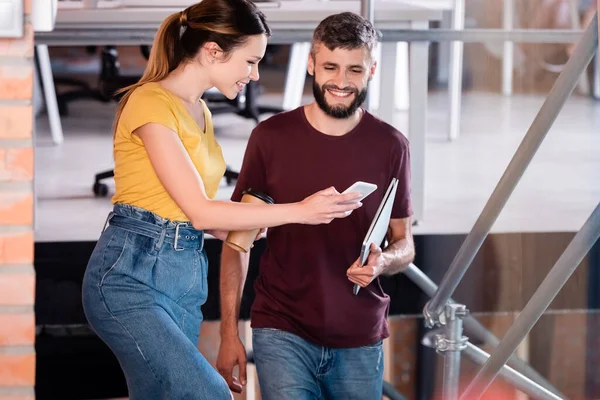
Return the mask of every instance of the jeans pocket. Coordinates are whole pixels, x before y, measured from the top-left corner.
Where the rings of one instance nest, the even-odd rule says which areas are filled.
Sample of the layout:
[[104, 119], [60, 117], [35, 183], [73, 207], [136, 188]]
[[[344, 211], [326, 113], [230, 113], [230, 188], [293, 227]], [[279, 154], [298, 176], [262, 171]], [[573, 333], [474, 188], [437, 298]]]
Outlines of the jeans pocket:
[[105, 232], [107, 239], [99, 249], [102, 255], [100, 264], [101, 276], [99, 286], [103, 286], [106, 279], [114, 270], [118, 268], [120, 261], [122, 261], [126, 250], [129, 233], [121, 229], [109, 227]]
[[166, 245], [161, 248], [152, 272], [153, 277], [152, 284], [156, 290], [162, 293], [178, 304], [179, 303], [186, 308], [184, 303], [193, 302], [197, 304], [202, 298], [206, 299], [206, 291], [204, 282], [206, 274], [203, 272], [205, 261], [196, 249], [185, 249], [177, 252], [172, 246]]
[[106, 309], [114, 316], [125, 314], [141, 308], [152, 306], [154, 302], [154, 295], [151, 290], [153, 282], [153, 270], [158, 256], [152, 255], [151, 245], [143, 235], [120, 228], [111, 228], [117, 231], [112, 240], [107, 244], [105, 252], [105, 260], [113, 259], [119, 254], [112, 265], [104, 274], [99, 286]]
[[274, 328], [252, 328], [252, 340], [258, 344], [258, 346], [263, 345], [271, 345], [273, 342], [273, 340], [292, 337], [288, 333], [282, 330]]
[[373, 344], [363, 346], [360, 348], [367, 350], [378, 350], [382, 349], [383, 343], [382, 339], [381, 341], [378, 342]]
[[198, 260], [198, 277], [195, 290], [197, 295], [193, 297], [195, 297], [196, 305], [203, 305], [206, 301], [208, 297], [208, 260], [206, 254], [203, 250], [196, 250], [196, 256]]

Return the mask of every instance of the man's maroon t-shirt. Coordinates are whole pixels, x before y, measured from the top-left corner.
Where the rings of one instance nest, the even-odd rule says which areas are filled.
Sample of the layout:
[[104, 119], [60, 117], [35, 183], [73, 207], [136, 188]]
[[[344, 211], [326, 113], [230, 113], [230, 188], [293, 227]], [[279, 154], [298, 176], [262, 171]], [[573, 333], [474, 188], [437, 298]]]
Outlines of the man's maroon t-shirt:
[[389, 307], [389, 297], [383, 292], [378, 278], [356, 295], [352, 293], [354, 284], [347, 278], [346, 271], [359, 256], [362, 242], [379, 205], [393, 177], [400, 179], [391, 218], [404, 218], [411, 215], [409, 146], [406, 138], [393, 127], [365, 111], [359, 125], [343, 136], [332, 136], [321, 133], [312, 127], [306, 118], [303, 107], [278, 114], [259, 124], [251, 134], [232, 201], [240, 201], [243, 191], [249, 188], [267, 193], [278, 203], [297, 202], [318, 191], [333, 186], [341, 193], [357, 180], [377, 184], [377, 190], [363, 200], [363, 206], [346, 218], [333, 220], [330, 224], [315, 225], [291, 224], [268, 229], [267, 246], [261, 259], [259, 276], [255, 282], [255, 298], [251, 311], [251, 326], [257, 328], [275, 328], [293, 333], [311, 342], [328, 347], [357, 347], [372, 344], [388, 336], [387, 316]]

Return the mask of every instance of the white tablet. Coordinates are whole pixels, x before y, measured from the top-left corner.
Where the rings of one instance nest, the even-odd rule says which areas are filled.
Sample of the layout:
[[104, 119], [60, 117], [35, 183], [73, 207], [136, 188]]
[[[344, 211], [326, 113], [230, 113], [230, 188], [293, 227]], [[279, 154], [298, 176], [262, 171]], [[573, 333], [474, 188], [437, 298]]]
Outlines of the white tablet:
[[[398, 181], [396, 178], [393, 178], [384, 197], [381, 202], [368, 231], [362, 243], [360, 255], [360, 262], [362, 267], [366, 264], [370, 251], [371, 244], [374, 243], [380, 247], [388, 231], [392, 211], [396, 194]], [[360, 291], [360, 286], [355, 284], [353, 291], [355, 295]]]

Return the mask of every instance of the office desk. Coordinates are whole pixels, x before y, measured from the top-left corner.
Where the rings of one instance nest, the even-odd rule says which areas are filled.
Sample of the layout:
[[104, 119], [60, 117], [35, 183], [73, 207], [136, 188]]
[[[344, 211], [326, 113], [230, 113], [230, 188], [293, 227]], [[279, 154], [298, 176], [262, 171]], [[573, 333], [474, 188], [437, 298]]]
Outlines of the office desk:
[[[135, 28], [156, 28], [170, 14], [181, 11], [185, 4], [192, 4], [197, 1], [187, 1], [169, 2], [169, 6], [158, 6], [168, 2], [164, 1], [138, 0], [140, 1], [122, 0], [120, 1], [100, 1], [97, 8], [90, 9], [84, 8], [79, 1], [67, 1], [59, 2], [59, 9], [56, 20], [56, 30], [72, 28], [99, 28], [118, 29]], [[265, 15], [272, 30], [302, 29], [313, 30], [320, 21], [329, 15], [345, 11], [360, 13], [360, 0], [333, 0], [329, 1], [313, 0], [286, 0], [277, 2], [256, 2], [257, 6]], [[375, 0], [375, 24], [378, 29], [398, 29], [397, 22], [440, 20], [442, 11], [446, 9], [452, 1], [448, 0]]]
[[[35, 43], [45, 45], [130, 45], [151, 44], [158, 26], [170, 14], [181, 11], [182, 7], [170, 7], [126, 6], [120, 1], [100, 1], [98, 7], [93, 9], [84, 9], [80, 2], [60, 2], [54, 31], [37, 33]], [[411, 145], [412, 191], [415, 221], [423, 218], [425, 173], [425, 146], [427, 106], [429, 43], [424, 41], [416, 41], [409, 44], [409, 79], [399, 82], [403, 75], [398, 73], [397, 62], [398, 43], [383, 41], [378, 58], [378, 72], [370, 87], [370, 94], [379, 100], [378, 115], [392, 125], [395, 108], [395, 91], [408, 88], [410, 101], [408, 134]], [[345, 11], [360, 12], [360, 1], [336, 0], [327, 1], [303, 0], [256, 4], [263, 11], [273, 32], [272, 43], [284, 43], [286, 34], [302, 32], [305, 42], [291, 42], [293, 46], [284, 93], [284, 109], [291, 109], [300, 105], [306, 73], [306, 64], [312, 31], [322, 19], [334, 13]], [[441, 20], [443, 11], [453, 2], [448, 0], [375, 0], [374, 22], [377, 29], [428, 29], [429, 22]], [[144, 3], [124, 0], [128, 4], [136, 5]]]

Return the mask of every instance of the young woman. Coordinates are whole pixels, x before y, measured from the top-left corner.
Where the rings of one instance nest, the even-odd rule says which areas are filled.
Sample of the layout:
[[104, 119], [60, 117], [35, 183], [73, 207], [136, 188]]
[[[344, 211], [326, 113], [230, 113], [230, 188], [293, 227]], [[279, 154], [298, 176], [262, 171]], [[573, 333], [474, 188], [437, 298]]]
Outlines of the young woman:
[[91, 327], [116, 355], [125, 374], [131, 399], [231, 399], [232, 395], [225, 381], [202, 356], [197, 347], [202, 315], [200, 308], [207, 298], [207, 260], [203, 245], [205, 231], [223, 239], [227, 231], [271, 227], [290, 223], [319, 224], [346, 216], [361, 204], [355, 201], [360, 194], [341, 195], [331, 187], [293, 204], [246, 204], [213, 200], [226, 168], [221, 150], [215, 139], [210, 113], [200, 96], [213, 86], [233, 100], [249, 81], [258, 79], [258, 63], [264, 54], [270, 32], [262, 14], [249, 0], [204, 0], [170, 16], [161, 25], [152, 48], [148, 65], [140, 81], [126, 90], [117, 111], [114, 130], [114, 147], [116, 192], [113, 198], [114, 210], [109, 214], [106, 226], [89, 261], [83, 284], [83, 306]]

